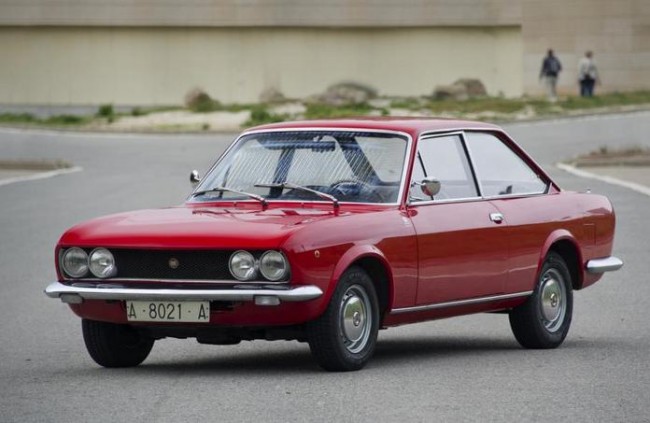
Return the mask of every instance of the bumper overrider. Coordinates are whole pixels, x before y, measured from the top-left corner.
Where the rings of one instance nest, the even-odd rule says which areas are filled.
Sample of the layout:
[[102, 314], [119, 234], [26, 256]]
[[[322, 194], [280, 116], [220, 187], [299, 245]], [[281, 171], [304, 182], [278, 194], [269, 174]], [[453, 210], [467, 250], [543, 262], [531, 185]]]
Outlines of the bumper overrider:
[[612, 256], [607, 257], [589, 260], [586, 264], [586, 270], [590, 273], [595, 273], [595, 274], [619, 270], [623, 265], [623, 261], [619, 258]]
[[319, 298], [323, 293], [319, 287], [311, 285], [304, 285], [289, 287], [268, 286], [245, 288], [217, 289], [194, 289], [190, 288], [182, 289], [152, 288], [129, 288], [119, 284], [103, 284], [94, 286], [77, 284], [67, 285], [60, 282], [52, 282], [45, 290], [45, 294], [51, 298], [60, 298], [62, 302], [70, 304], [79, 304], [86, 300], [123, 300], [178, 301], [186, 300], [197, 301], [234, 301], [253, 302], [257, 305], [268, 306], [275, 306], [285, 302], [304, 302]]

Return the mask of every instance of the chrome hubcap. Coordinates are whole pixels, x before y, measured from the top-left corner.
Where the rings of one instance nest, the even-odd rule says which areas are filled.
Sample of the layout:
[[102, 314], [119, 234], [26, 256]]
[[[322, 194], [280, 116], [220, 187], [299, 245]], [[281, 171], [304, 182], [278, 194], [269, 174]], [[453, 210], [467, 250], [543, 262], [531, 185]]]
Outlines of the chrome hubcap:
[[366, 346], [370, 333], [370, 329], [372, 325], [370, 312], [370, 300], [364, 288], [358, 285], [352, 285], [345, 293], [342, 299], [340, 307], [341, 331], [341, 336], [344, 344], [347, 350], [353, 353], [359, 352]]
[[547, 330], [554, 332], [558, 330], [563, 323], [566, 312], [565, 290], [566, 288], [564, 280], [561, 274], [556, 269], [549, 269], [542, 277], [542, 281], [540, 301], [541, 313], [543, 323]]

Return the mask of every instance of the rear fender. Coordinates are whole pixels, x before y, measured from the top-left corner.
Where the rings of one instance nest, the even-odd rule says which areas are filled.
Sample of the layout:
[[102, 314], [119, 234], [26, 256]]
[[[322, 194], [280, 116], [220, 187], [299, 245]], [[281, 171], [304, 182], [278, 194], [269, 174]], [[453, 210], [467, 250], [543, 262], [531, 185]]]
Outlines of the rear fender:
[[573, 245], [577, 253], [577, 261], [579, 268], [574, 270], [579, 280], [574, 281], [574, 286], [581, 287], [584, 279], [584, 272], [582, 267], [583, 259], [582, 251], [576, 238], [572, 233], [565, 229], [559, 229], [551, 232], [544, 243], [539, 255], [536, 276], [537, 274], [536, 280], [538, 280], [540, 275], [541, 269], [546, 258], [549, 252], [556, 243], [562, 241], [567, 241]]

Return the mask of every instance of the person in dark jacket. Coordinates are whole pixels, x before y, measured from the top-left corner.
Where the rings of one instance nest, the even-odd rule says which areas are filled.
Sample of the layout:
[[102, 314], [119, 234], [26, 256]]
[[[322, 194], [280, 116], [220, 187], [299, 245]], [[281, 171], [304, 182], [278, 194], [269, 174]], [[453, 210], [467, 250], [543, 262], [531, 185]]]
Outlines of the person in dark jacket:
[[544, 79], [545, 84], [549, 101], [556, 101], [557, 97], [556, 91], [557, 81], [560, 73], [562, 69], [562, 65], [555, 55], [552, 49], [549, 49], [545, 58], [544, 58], [540, 72], [540, 80]]

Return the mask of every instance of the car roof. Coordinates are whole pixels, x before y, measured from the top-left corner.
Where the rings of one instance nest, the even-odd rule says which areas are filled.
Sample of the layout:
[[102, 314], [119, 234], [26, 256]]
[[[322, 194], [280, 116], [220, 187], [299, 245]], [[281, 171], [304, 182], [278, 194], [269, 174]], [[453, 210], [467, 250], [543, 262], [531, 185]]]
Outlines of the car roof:
[[262, 125], [248, 129], [244, 132], [271, 130], [320, 128], [368, 130], [397, 131], [407, 133], [417, 138], [421, 133], [460, 130], [492, 130], [503, 131], [500, 127], [488, 123], [473, 121], [438, 118], [404, 117], [354, 117], [356, 118], [312, 120], [286, 122]]

